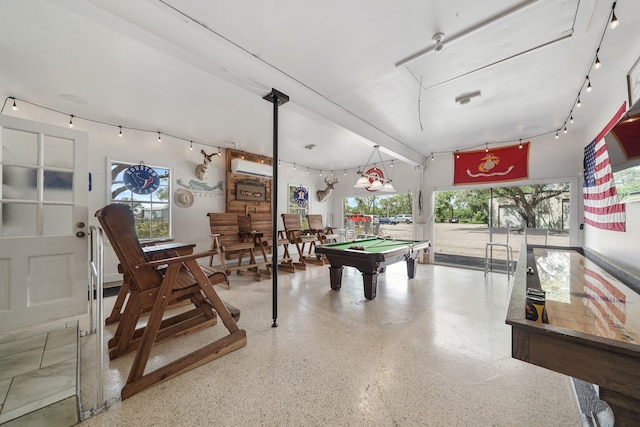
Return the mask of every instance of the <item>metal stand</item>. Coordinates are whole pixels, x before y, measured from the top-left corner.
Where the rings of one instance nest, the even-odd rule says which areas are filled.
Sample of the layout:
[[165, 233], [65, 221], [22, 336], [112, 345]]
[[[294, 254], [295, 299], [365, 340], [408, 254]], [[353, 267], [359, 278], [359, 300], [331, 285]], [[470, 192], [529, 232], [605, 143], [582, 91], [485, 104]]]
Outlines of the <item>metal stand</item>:
[[[81, 419], [83, 420], [103, 411], [109, 408], [108, 402], [103, 400], [103, 388], [104, 345], [103, 338], [104, 327], [103, 320], [103, 299], [104, 285], [103, 281], [104, 273], [104, 239], [102, 229], [90, 225], [89, 244], [89, 253], [90, 257], [89, 264], [89, 292], [90, 296], [89, 303], [90, 324], [89, 329], [86, 333], [81, 333], [81, 336], [96, 335], [96, 406], [87, 411], [81, 413]], [[97, 314], [94, 316], [94, 301]]]

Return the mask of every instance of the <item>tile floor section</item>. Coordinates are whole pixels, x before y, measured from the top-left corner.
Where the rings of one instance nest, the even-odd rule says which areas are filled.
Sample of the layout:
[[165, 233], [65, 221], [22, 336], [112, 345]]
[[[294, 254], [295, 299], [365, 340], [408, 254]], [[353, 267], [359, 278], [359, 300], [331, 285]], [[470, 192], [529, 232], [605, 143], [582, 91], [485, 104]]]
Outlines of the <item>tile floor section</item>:
[[78, 409], [78, 321], [71, 321], [66, 324], [35, 329], [0, 337], [0, 425], [71, 425], [79, 422]]
[[[247, 346], [123, 401], [119, 396], [134, 356], [127, 355], [106, 363], [103, 373], [105, 398], [111, 407], [81, 422], [82, 426], [450, 426], [582, 425], [570, 378], [511, 358], [511, 330], [504, 322], [512, 285], [504, 274], [491, 273], [485, 280], [483, 272], [442, 266], [418, 265], [416, 277], [408, 281], [404, 264], [394, 264], [379, 278], [377, 298], [371, 301], [364, 299], [361, 275], [355, 269], [345, 268], [341, 291], [331, 291], [327, 267], [314, 266], [278, 276], [278, 328], [272, 327], [272, 281], [258, 282], [233, 274], [229, 290], [217, 289], [221, 297], [242, 310], [239, 326], [247, 331]], [[156, 346], [149, 364], [164, 364], [165, 358], [173, 359], [226, 332], [221, 324]], [[81, 338], [81, 396], [84, 410], [95, 406], [95, 336]], [[115, 324], [105, 328], [105, 342], [114, 334]], [[105, 317], [109, 312], [115, 297], [105, 299]], [[5, 393], [6, 380], [0, 380], [0, 392]]]

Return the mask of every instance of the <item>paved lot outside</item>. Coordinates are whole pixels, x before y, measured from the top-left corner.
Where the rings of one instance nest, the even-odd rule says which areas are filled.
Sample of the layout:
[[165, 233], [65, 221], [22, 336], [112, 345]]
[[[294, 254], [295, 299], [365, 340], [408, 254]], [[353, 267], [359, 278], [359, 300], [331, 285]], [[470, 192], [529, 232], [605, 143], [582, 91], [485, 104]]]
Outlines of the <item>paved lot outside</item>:
[[[432, 243], [432, 251], [436, 254], [444, 254], [458, 256], [464, 256], [484, 258], [485, 254], [485, 245], [489, 240], [489, 233], [487, 225], [477, 224], [463, 224], [436, 223], [435, 228], [435, 233]], [[382, 224], [380, 228], [380, 235], [400, 239], [412, 239], [412, 224]], [[524, 243], [524, 231], [512, 230], [509, 240], [514, 252], [514, 259], [518, 259], [520, 246]], [[569, 246], [569, 237], [568, 232], [550, 232], [548, 239], [548, 245]], [[542, 237], [530, 238], [530, 243], [543, 243]], [[494, 257], [505, 256], [496, 249]]]

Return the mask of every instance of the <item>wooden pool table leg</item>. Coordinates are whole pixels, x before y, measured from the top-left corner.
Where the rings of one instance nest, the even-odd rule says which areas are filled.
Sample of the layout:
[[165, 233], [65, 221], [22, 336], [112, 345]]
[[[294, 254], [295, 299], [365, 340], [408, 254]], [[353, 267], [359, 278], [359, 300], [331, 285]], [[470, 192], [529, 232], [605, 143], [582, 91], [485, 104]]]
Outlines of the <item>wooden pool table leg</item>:
[[364, 290], [365, 298], [371, 300], [375, 299], [377, 290], [377, 284], [378, 272], [368, 273], [362, 273], [364, 284]]
[[329, 267], [330, 271], [330, 279], [331, 289], [336, 290], [340, 290], [341, 288], [341, 283], [343, 267], [342, 266], [338, 267], [331, 266]]

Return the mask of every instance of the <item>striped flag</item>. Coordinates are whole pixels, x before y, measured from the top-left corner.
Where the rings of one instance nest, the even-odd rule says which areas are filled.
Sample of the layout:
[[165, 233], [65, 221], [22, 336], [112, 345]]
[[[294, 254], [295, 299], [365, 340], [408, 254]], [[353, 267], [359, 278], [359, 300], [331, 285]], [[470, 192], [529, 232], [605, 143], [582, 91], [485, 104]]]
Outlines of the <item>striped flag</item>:
[[626, 105], [625, 102], [614, 117], [593, 141], [584, 148], [584, 183], [583, 187], [584, 205], [584, 223], [597, 228], [615, 231], [626, 231], [626, 221], [625, 204], [619, 203], [610, 162], [604, 136], [610, 131], [624, 113]]

